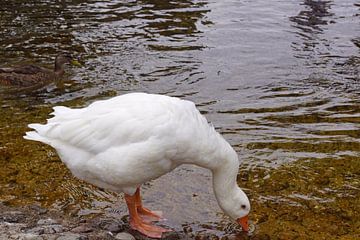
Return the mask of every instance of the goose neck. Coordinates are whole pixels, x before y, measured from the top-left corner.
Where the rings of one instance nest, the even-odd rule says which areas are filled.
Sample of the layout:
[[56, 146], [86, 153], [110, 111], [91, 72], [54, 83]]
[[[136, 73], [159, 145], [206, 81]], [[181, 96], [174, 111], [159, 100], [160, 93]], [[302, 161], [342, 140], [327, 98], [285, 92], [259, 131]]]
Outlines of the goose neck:
[[218, 200], [222, 200], [220, 199], [225, 198], [230, 194], [237, 189], [238, 185], [237, 184], [237, 177], [239, 166], [238, 158], [237, 157], [236, 152], [235, 155], [227, 158], [216, 168], [212, 170], [213, 176], [213, 185], [215, 194]]

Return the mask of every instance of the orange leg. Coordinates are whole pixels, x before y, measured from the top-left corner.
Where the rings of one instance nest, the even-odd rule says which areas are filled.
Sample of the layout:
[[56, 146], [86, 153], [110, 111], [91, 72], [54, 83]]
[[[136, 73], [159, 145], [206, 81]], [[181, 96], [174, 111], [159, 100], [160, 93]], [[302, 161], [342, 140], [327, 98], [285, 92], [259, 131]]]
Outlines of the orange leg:
[[169, 230], [156, 226], [150, 224], [146, 222], [139, 216], [138, 209], [137, 201], [138, 201], [136, 192], [133, 196], [125, 194], [125, 200], [129, 210], [130, 220], [130, 224], [131, 228], [136, 230], [149, 237], [154, 238], [161, 238], [163, 232], [168, 232]]
[[137, 188], [136, 192], [135, 193], [135, 202], [138, 214], [146, 221], [158, 221], [163, 219], [162, 217], [162, 213], [160, 212], [155, 212], [150, 210], [142, 205], [142, 201], [140, 193], [140, 188]]

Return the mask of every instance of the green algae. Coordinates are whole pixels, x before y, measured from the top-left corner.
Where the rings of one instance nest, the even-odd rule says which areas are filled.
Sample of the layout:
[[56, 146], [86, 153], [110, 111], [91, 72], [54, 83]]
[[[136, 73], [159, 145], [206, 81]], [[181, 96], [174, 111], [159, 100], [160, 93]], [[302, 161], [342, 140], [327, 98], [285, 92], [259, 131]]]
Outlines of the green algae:
[[262, 236], [266, 235], [273, 239], [359, 239], [360, 235], [360, 162], [358, 157], [348, 156], [338, 159], [327, 158], [323, 159], [304, 159], [290, 164], [286, 164], [274, 170], [255, 168], [248, 173], [239, 175], [239, 183], [247, 188], [252, 202], [251, 218], [256, 226], [255, 235]]

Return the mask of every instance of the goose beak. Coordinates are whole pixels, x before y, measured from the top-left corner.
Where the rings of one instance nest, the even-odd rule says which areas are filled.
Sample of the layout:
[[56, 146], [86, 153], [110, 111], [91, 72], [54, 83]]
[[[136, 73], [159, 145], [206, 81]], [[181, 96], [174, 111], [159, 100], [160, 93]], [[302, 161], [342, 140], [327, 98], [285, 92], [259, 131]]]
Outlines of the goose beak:
[[238, 224], [240, 224], [243, 230], [244, 231], [248, 232], [249, 231], [248, 216], [247, 214], [246, 216], [239, 218], [236, 220]]

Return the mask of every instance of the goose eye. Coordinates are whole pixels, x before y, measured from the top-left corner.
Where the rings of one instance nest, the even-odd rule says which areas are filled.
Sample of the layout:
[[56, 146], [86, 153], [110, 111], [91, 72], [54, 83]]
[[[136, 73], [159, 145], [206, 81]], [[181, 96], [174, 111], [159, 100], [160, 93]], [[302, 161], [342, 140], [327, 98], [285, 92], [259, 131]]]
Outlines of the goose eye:
[[242, 210], [243, 209], [246, 209], [246, 205], [241, 205]]

